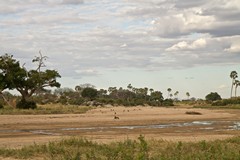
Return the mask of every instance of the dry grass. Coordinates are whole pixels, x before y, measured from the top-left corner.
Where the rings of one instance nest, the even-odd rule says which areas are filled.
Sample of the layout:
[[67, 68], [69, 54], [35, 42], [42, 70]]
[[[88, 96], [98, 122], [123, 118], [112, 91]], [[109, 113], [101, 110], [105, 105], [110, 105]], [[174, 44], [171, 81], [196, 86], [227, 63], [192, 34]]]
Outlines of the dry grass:
[[222, 140], [218, 140], [209, 142], [203, 141], [195, 143], [191, 142], [173, 142], [160, 140], [156, 140], [146, 141], [143, 136], [139, 135], [138, 140], [127, 140], [123, 142], [116, 142], [109, 144], [98, 144], [84, 139], [78, 138], [73, 138], [67, 139], [57, 142], [51, 142], [46, 145], [34, 145], [26, 147], [19, 149], [6, 149], [4, 148], [0, 149], [0, 156], [5, 158], [28, 159], [50, 159], [54, 160], [67, 159], [96, 159], [103, 160], [107, 159], [111, 160], [115, 159], [122, 160], [122, 159], [126, 160], [149, 159], [156, 160], [160, 159], [167, 160], [179, 159], [183, 160], [188, 159], [199, 159], [203, 160], [212, 159], [219, 159], [217, 160], [228, 159], [235, 160], [239, 159], [240, 155], [239, 149], [240, 145], [240, 137], [235, 137], [230, 139]]
[[0, 115], [34, 115], [51, 114], [79, 114], [87, 112], [87, 111], [92, 109], [95, 107], [83, 106], [71, 105], [53, 104], [48, 104], [46, 105], [38, 105], [37, 109], [18, 109], [14, 108], [6, 107], [2, 109], [0, 109]]

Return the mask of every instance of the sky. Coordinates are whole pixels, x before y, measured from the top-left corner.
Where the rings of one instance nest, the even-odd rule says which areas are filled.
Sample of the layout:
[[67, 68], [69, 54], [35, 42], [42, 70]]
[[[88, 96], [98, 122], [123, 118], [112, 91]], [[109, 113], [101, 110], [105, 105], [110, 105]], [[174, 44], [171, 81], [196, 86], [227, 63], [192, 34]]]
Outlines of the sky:
[[63, 87], [74, 88], [77, 84], [92, 83], [96, 88], [121, 87], [126, 88], [130, 83], [135, 87], [146, 87], [161, 91], [166, 99], [168, 87], [174, 92], [179, 91], [179, 98], [186, 99], [186, 92], [190, 93], [191, 97], [204, 98], [209, 92], [217, 92], [224, 98], [228, 98], [230, 94], [231, 80], [229, 76], [231, 71], [235, 70], [240, 73], [240, 0], [234, 0], [149, 0], [26, 0], [22, 1], [16, 0], [9, 0], [0, 2], [0, 47], [1, 55], [8, 53], [21, 62], [26, 63], [29, 68], [33, 68], [31, 61], [34, 57], [39, 55], [39, 51], [48, 58], [46, 62], [47, 69], [55, 69], [63, 76], [59, 80]]

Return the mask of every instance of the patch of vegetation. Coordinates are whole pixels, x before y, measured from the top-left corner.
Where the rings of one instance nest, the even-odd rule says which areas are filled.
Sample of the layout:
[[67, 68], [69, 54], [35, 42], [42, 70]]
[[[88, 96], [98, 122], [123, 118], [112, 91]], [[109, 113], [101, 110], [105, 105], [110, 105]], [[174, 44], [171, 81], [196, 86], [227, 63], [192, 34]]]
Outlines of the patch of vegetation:
[[4, 107], [4, 106], [1, 102], [0, 104], [0, 109], [3, 109]]
[[197, 105], [193, 106], [193, 108], [197, 108], [208, 109], [240, 109], [240, 104], [227, 105], [221, 106], [213, 106], [210, 104], [207, 104], [203, 105]]
[[213, 102], [212, 105], [213, 106], [223, 106], [235, 104], [240, 104], [240, 98], [232, 98], [230, 99], [225, 99]]
[[37, 107], [36, 102], [32, 101], [31, 101], [22, 100], [18, 102], [16, 106], [16, 108], [21, 109], [36, 109]]
[[34, 159], [38, 158], [47, 159], [57, 160], [62, 159], [92, 159], [107, 160], [105, 159], [113, 160], [117, 159], [132, 160], [149, 160], [147, 159], [155, 160], [162, 159], [166, 160], [179, 159], [183, 160], [192, 159], [199, 159], [203, 160], [212, 159], [216, 159], [220, 160], [227, 159], [235, 160], [239, 159], [240, 155], [239, 149], [240, 145], [240, 137], [236, 137], [225, 140], [219, 140], [207, 142], [208, 141], [192, 142], [171, 142], [160, 140], [152, 140], [146, 141], [144, 137], [140, 136], [137, 140], [127, 140], [123, 142], [116, 142], [108, 144], [98, 144], [88, 140], [79, 138], [75, 138], [65, 139], [61, 141], [57, 142], [50, 142], [45, 145], [39, 145], [35, 144], [31, 146], [24, 147], [20, 149], [12, 149], [0, 148], [0, 156], [3, 157], [22, 159]]
[[23, 109], [25, 110], [14, 108], [8, 107], [4, 107], [4, 108], [0, 110], [0, 115], [33, 115], [50, 114], [80, 114], [85, 113], [89, 110], [93, 109], [95, 107], [85, 106], [69, 105], [53, 104], [50, 104], [46, 105], [39, 105], [38, 108], [34, 109]]

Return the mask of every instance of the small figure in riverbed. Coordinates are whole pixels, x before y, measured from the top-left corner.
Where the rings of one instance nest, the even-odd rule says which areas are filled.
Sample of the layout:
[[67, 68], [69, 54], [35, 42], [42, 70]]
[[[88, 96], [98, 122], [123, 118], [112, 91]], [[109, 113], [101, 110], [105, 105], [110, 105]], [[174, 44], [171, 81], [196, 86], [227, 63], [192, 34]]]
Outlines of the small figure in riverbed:
[[118, 116], [114, 116], [114, 119], [119, 119], [119, 117]]

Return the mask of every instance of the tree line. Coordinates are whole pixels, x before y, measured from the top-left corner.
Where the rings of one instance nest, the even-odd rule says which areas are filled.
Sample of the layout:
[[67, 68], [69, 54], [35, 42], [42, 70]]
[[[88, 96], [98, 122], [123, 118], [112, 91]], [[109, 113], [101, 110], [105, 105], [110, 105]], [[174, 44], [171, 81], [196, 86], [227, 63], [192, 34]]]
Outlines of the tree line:
[[[79, 105], [103, 105], [105, 104], [131, 106], [139, 105], [162, 106], [172, 106], [174, 101], [178, 100], [179, 91], [172, 92], [172, 88], [167, 88], [168, 95], [165, 100], [161, 91], [146, 87], [140, 88], [132, 86], [132, 84], [128, 84], [126, 88], [120, 87], [110, 87], [107, 89], [99, 89], [97, 90], [95, 86], [91, 84], [87, 84], [77, 85], [74, 89], [68, 88], [60, 88], [61, 84], [57, 80], [61, 77], [58, 71], [46, 69], [45, 61], [47, 60], [47, 57], [42, 55], [40, 51], [38, 56], [36, 56], [32, 61], [36, 68], [28, 70], [25, 65], [14, 59], [12, 55], [6, 54], [0, 56], [0, 101], [1, 101], [9, 106], [26, 109], [32, 108], [33, 109], [37, 107], [36, 103], [44, 104], [49, 103], [57, 103]], [[240, 83], [237, 79], [237, 75], [236, 71], [232, 71], [230, 76], [232, 79], [232, 84], [231, 97], [233, 88], [235, 85], [235, 95], [236, 97], [237, 87]], [[222, 98], [216, 93], [212, 92], [205, 98], [208, 100], [218, 100]], [[9, 90], [17, 90], [20, 94], [20, 96], [13, 96], [10, 92], [6, 92], [7, 88]], [[186, 91], [187, 100], [196, 100], [193, 98], [190, 99], [190, 93]], [[9, 102], [13, 99], [17, 99], [16, 106]], [[52, 92], [51, 87], [57, 87]]]
[[[76, 86], [74, 90], [68, 89], [68, 90], [60, 88], [60, 83], [56, 80], [61, 77], [59, 73], [55, 70], [45, 69], [45, 61], [47, 57], [42, 55], [40, 51], [38, 56], [37, 56], [31, 61], [36, 65], [35, 69], [28, 70], [25, 65], [14, 59], [12, 55], [6, 54], [0, 56], [0, 96], [7, 104], [11, 106], [9, 102], [10, 93], [5, 94], [5, 89], [12, 90], [17, 90], [21, 95], [18, 99], [16, 107], [21, 108], [36, 108], [36, 102], [45, 103], [45, 102], [69, 104], [83, 104], [89, 101], [96, 101], [102, 104], [108, 104], [131, 105], [142, 105], [146, 104], [155, 106], [168, 105], [173, 105], [173, 101], [170, 99], [164, 99], [162, 93], [153, 89], [148, 89], [147, 87], [141, 88], [137, 88], [129, 84], [126, 89], [122, 88], [113, 87], [109, 87], [108, 90], [102, 89], [97, 90], [94, 86], [90, 84], [80, 85]], [[58, 87], [53, 93], [45, 88]]]

